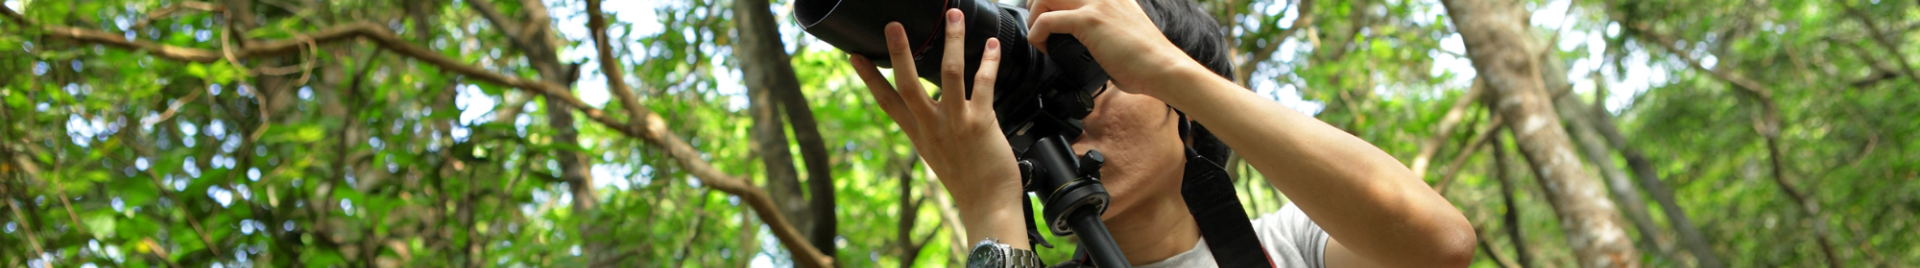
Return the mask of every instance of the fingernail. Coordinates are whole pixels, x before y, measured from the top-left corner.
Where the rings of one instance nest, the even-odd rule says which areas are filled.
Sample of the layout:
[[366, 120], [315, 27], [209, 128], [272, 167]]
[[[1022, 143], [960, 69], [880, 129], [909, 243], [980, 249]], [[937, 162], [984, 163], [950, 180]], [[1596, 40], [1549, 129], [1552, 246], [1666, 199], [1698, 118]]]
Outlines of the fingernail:
[[1000, 45], [996, 38], [990, 38], [986, 45], [986, 49], [993, 50], [994, 50], [998, 49]]
[[947, 13], [947, 19], [948, 23], [953, 24], [958, 24], [962, 19], [962, 14], [956, 9], [951, 9], [953, 10]]

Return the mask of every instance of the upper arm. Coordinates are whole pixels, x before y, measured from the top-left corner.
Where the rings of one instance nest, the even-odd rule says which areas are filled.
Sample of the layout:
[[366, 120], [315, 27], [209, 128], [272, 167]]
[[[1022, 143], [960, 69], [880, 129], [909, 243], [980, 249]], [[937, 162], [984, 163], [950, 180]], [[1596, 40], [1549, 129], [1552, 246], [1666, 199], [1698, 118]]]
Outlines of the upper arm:
[[1329, 238], [1326, 243], [1324, 252], [1325, 268], [1352, 268], [1375, 267], [1382, 267], [1366, 260], [1347, 249], [1339, 243], [1337, 239]]

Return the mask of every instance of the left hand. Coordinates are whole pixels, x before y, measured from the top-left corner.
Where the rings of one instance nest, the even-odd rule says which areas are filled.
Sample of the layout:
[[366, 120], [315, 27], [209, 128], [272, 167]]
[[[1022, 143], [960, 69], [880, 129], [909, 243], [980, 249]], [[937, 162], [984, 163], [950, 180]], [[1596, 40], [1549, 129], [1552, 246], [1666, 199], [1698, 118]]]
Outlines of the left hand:
[[941, 67], [943, 88], [948, 93], [936, 103], [921, 87], [905, 31], [899, 23], [889, 23], [885, 29], [896, 83], [890, 83], [869, 60], [858, 55], [851, 56], [852, 64], [873, 95], [881, 109], [903, 129], [925, 161], [953, 197], [972, 242], [991, 237], [1019, 248], [1027, 247], [1020, 206], [1022, 186], [1011, 146], [1001, 133], [992, 104], [997, 66], [1001, 58], [998, 39], [987, 40], [974, 83], [973, 100], [965, 93], [964, 25], [961, 11], [954, 9], [946, 12], [947, 29]]

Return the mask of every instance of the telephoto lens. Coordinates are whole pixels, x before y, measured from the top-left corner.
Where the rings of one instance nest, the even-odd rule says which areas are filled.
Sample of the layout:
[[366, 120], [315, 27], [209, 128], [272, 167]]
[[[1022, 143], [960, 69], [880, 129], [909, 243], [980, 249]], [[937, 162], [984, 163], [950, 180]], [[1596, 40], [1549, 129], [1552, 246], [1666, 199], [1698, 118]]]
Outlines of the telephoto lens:
[[906, 31], [919, 76], [940, 84], [940, 59], [944, 50], [946, 29], [945, 10], [958, 8], [965, 16], [965, 50], [967, 84], [969, 93], [988, 38], [998, 38], [1002, 45], [1002, 58], [996, 89], [1010, 89], [1017, 86], [1018, 82], [1034, 80], [1026, 76], [1039, 54], [1026, 43], [1025, 10], [1009, 6], [1002, 6], [987, 0], [797, 0], [794, 4], [795, 16], [806, 32], [844, 51], [866, 57], [878, 66], [893, 68], [883, 28], [890, 22], [900, 22]]
[[1044, 133], [1063, 133], [1075, 138], [1080, 132], [1079, 120], [1092, 111], [1094, 94], [1103, 88], [1109, 77], [1079, 42], [1068, 34], [1049, 35], [1047, 55], [1028, 44], [1026, 19], [1028, 11], [1019, 7], [998, 4], [989, 0], [797, 0], [794, 4], [795, 17], [806, 32], [846, 52], [867, 57], [877, 66], [893, 68], [883, 28], [890, 22], [900, 22], [906, 32], [918, 77], [940, 84], [940, 59], [944, 50], [946, 27], [943, 14], [947, 9], [960, 9], [965, 17], [965, 96], [972, 98], [972, 88], [986, 40], [994, 37], [1000, 40], [1002, 57], [994, 85], [996, 96], [991, 96], [1001, 129], [1018, 151], [1023, 151], [1033, 140], [1022, 133], [1038, 125]]

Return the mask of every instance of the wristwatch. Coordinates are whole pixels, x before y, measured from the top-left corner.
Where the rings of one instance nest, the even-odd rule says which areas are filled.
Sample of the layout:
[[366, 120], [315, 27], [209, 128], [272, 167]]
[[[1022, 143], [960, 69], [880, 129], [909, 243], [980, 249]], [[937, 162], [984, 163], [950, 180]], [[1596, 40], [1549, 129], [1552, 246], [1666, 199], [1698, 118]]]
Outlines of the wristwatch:
[[967, 258], [967, 267], [972, 268], [1039, 268], [1044, 267], [1035, 252], [1030, 250], [1013, 248], [1009, 245], [1000, 243], [996, 239], [988, 238], [976, 244]]

